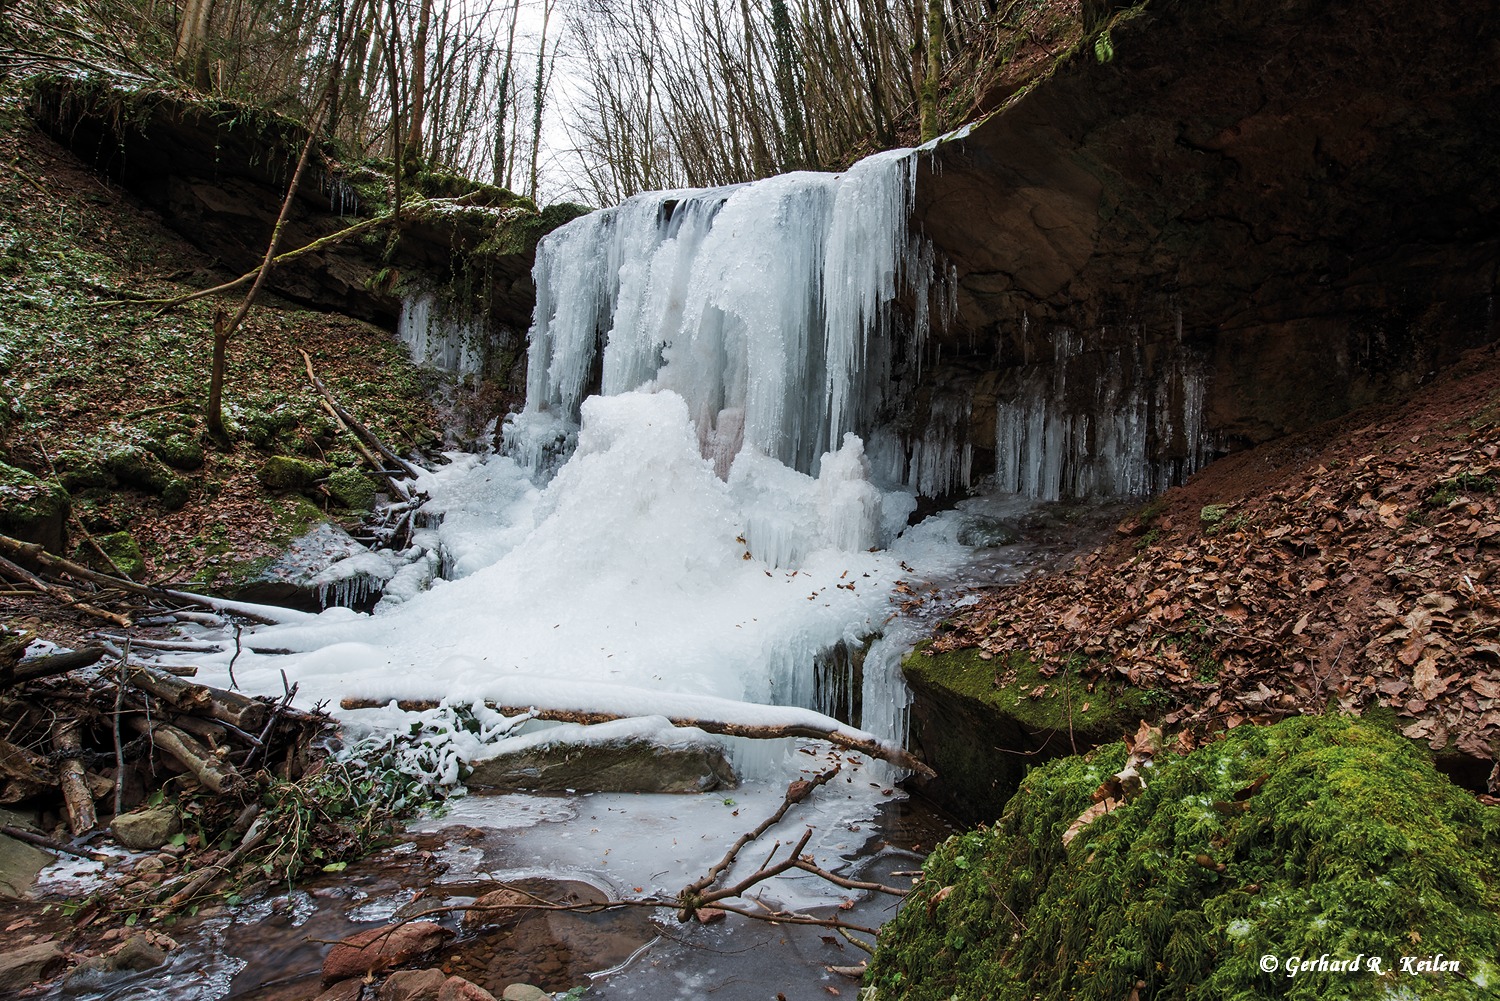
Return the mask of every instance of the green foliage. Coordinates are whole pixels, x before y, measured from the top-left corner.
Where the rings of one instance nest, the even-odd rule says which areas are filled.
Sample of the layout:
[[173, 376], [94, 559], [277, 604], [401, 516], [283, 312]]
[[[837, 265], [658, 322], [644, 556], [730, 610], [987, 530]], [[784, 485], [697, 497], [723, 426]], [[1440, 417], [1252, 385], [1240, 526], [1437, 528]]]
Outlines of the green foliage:
[[273, 780], [262, 795], [263, 821], [274, 833], [254, 860], [260, 875], [271, 880], [293, 882], [310, 870], [338, 872], [349, 862], [362, 858], [395, 832], [396, 822], [435, 800], [432, 790], [418, 779], [401, 771], [388, 754], [369, 758], [354, 756], [326, 761], [321, 768], [296, 782]]
[[[1489, 996], [1500, 970], [1500, 808], [1485, 806], [1435, 772], [1423, 751], [1395, 734], [1347, 717], [1297, 717], [1269, 727], [1243, 727], [1183, 758], [1169, 757], [1146, 772], [1144, 792], [1121, 808], [1097, 818], [1066, 847], [1061, 835], [1090, 804], [1092, 791], [1125, 762], [1123, 745], [1056, 761], [1030, 772], [997, 825], [951, 838], [926, 861], [924, 876], [895, 921], [884, 930], [866, 980], [881, 1000], [1118, 1001], [1133, 994], [1151, 999], [1352, 999], [1402, 997], [1477, 999]], [[1382, 956], [1384, 973], [1262, 973], [1260, 957], [1350, 958]], [[1440, 954], [1460, 961], [1459, 972], [1422, 976], [1392, 972], [1402, 957]]]
[[1436, 508], [1445, 507], [1460, 496], [1468, 494], [1492, 494], [1500, 489], [1500, 481], [1494, 477], [1479, 475], [1465, 471], [1459, 475], [1443, 481], [1434, 486], [1423, 501], [1425, 505]]
[[1111, 62], [1114, 57], [1114, 50], [1109, 30], [1105, 29], [1096, 37], [1094, 45], [1094, 53], [1098, 62], [1102, 64]]

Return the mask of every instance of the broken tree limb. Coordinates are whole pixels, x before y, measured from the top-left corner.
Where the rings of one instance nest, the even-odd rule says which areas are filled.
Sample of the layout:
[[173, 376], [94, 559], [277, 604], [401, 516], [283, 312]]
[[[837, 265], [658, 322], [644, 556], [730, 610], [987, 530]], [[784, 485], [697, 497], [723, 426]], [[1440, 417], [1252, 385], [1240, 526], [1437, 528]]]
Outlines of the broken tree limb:
[[[838, 747], [858, 752], [868, 757], [883, 760], [929, 779], [936, 777], [936, 772], [928, 765], [904, 749], [875, 740], [858, 738], [830, 727], [805, 724], [752, 725], [697, 718], [668, 716], [669, 722], [677, 727], [694, 727], [709, 733], [757, 739], [804, 738], [824, 740]], [[633, 717], [627, 714], [602, 712], [506, 706], [487, 701], [486, 706], [504, 715], [530, 715], [536, 719], [589, 725]], [[339, 705], [345, 710], [384, 708], [393, 700], [346, 698]], [[439, 707], [439, 700], [395, 700], [398, 708], [404, 711], [426, 711]]]
[[264, 822], [257, 808], [252, 820], [239, 845], [222, 860], [193, 875], [192, 879], [163, 902], [163, 906], [169, 913], [212, 884], [225, 877], [241, 859], [267, 839], [272, 832], [272, 825]]
[[177, 709], [188, 712], [206, 712], [211, 702], [207, 688], [172, 675], [162, 674], [145, 667], [132, 665], [127, 671], [127, 681], [132, 685], [166, 702]]
[[128, 676], [129, 683], [182, 711], [209, 716], [243, 731], [253, 731], [264, 725], [271, 708], [264, 702], [238, 693], [186, 681], [181, 678], [143, 666], [131, 665]]
[[102, 647], [84, 647], [70, 652], [25, 659], [19, 662], [12, 668], [0, 668], [0, 688], [67, 673], [94, 664], [106, 654]]
[[151, 723], [143, 719], [133, 719], [132, 724], [139, 732], [149, 735], [156, 747], [173, 757], [205, 787], [216, 793], [234, 794], [246, 787], [245, 780], [232, 765], [219, 759], [181, 729], [162, 723]]
[[734, 885], [702, 893], [690, 894], [686, 888], [679, 898], [679, 920], [686, 920], [695, 911], [708, 904], [738, 896], [757, 884], [795, 867], [802, 851], [806, 846], [813, 833], [811, 828], [807, 828], [797, 843], [793, 846], [790, 856], [782, 862], [766, 866]]
[[847, 879], [821, 868], [806, 858], [798, 858], [794, 865], [797, 868], [815, 875], [829, 882], [846, 889], [878, 892], [899, 897], [905, 897], [909, 891], [874, 882]]
[[58, 720], [53, 731], [52, 740], [55, 749], [63, 756], [58, 764], [59, 783], [64, 797], [70, 831], [77, 837], [93, 829], [97, 824], [92, 792], [89, 786], [82, 762], [82, 744], [79, 720], [75, 719]]
[[29, 843], [56, 853], [65, 854], [94, 861], [105, 862], [111, 861], [113, 857], [104, 853], [79, 849], [57, 840], [25, 829], [7, 825], [0, 827], [0, 833], [15, 839]]
[[[358, 436], [354, 435], [354, 445], [371, 469], [383, 477], [393, 493], [404, 501], [411, 499], [410, 491], [389, 472], [381, 461]], [[352, 429], [342, 421], [336, 409], [325, 399], [319, 403], [327, 413], [353, 434]]]
[[842, 766], [835, 766], [809, 780], [795, 780], [789, 784], [780, 807], [769, 817], [754, 829], [742, 835], [716, 864], [709, 869], [705, 876], [684, 888], [679, 895], [679, 899], [695, 896], [713, 884], [719, 876], [730, 868], [743, 848], [758, 838], [783, 818], [791, 806], [804, 800], [814, 790], [838, 775]]
[[[321, 395], [326, 408], [358, 439], [398, 468], [408, 478], [416, 478], [418, 471], [414, 466], [388, 447], [372, 432], [342, 407], [315, 373], [310, 356], [306, 350], [300, 350], [310, 382]], [[404, 499], [410, 499], [409, 491], [402, 491]], [[377, 463], [380, 471], [384, 472], [384, 463]]]

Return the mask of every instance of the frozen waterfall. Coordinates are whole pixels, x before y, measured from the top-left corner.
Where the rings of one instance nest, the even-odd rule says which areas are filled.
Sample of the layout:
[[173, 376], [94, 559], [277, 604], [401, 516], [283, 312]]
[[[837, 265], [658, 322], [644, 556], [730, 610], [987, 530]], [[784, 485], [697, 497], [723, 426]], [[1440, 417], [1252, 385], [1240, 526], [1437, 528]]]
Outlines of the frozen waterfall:
[[933, 254], [907, 232], [915, 175], [913, 151], [899, 150], [870, 157], [842, 174], [800, 172], [727, 188], [646, 193], [568, 224], [541, 242], [534, 272], [538, 292], [530, 345], [526, 407], [507, 427], [508, 446], [523, 463], [538, 467], [568, 447], [585, 394], [596, 390], [607, 396], [634, 390], [672, 390], [687, 402], [702, 452], [724, 477], [741, 449], [756, 451], [803, 473], [816, 473], [821, 454], [839, 449], [847, 432], [867, 433], [880, 406], [893, 394], [892, 360], [899, 346], [914, 356], [925, 325], [897, 325], [890, 306], [904, 286], [926, 292], [932, 285]]

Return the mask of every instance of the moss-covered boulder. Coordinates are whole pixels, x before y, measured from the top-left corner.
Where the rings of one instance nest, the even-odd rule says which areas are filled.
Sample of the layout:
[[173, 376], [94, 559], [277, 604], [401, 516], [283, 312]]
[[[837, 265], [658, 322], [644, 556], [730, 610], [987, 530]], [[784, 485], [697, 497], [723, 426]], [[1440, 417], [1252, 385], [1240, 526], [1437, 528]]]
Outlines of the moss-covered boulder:
[[144, 557], [137, 541], [129, 531], [117, 531], [94, 536], [94, 541], [108, 557], [107, 562], [89, 545], [80, 546], [75, 556], [81, 562], [106, 572], [111, 572], [115, 569], [129, 577], [137, 577], [145, 571]]
[[[1030, 773], [997, 825], [952, 838], [933, 853], [899, 916], [883, 930], [865, 981], [878, 1001], [1033, 1001], [1122, 1001], [1126, 999], [1477, 999], [1491, 997], [1500, 981], [1500, 808], [1484, 805], [1437, 773], [1418, 747], [1386, 730], [1348, 717], [1297, 717], [1269, 727], [1243, 727], [1185, 757], [1167, 756], [1145, 771], [1145, 790], [1116, 810], [1098, 817], [1065, 846], [1061, 836], [1091, 804], [1091, 794], [1126, 761], [1122, 744], [1052, 762]], [[1359, 970], [1333, 969], [1359, 957]], [[1455, 966], [1433, 970], [1435, 956]]]
[[328, 475], [325, 485], [332, 500], [339, 506], [355, 510], [368, 511], [374, 506], [376, 488], [371, 478], [361, 470], [352, 468], [338, 468]]
[[201, 468], [205, 461], [205, 454], [202, 444], [196, 436], [184, 433], [176, 433], [151, 443], [149, 448], [163, 463], [178, 470], [191, 471]]
[[328, 473], [326, 466], [289, 456], [273, 456], [266, 461], [257, 474], [261, 484], [272, 490], [297, 490], [306, 489]]
[[159, 459], [142, 447], [131, 445], [114, 450], [104, 457], [103, 466], [121, 485], [138, 489], [159, 496], [165, 506], [174, 510], [183, 506], [188, 500], [189, 492], [187, 483], [169, 470]]
[[0, 462], [0, 532], [25, 541], [41, 544], [50, 551], [61, 555], [65, 543], [67, 518], [70, 504], [69, 496], [60, 484], [43, 479], [29, 472]]
[[111, 483], [111, 479], [100, 456], [88, 451], [70, 449], [58, 452], [54, 458], [54, 465], [58, 473], [59, 481], [65, 489], [74, 495], [86, 489], [108, 487]]
[[1028, 653], [1020, 651], [1007, 658], [988, 657], [976, 648], [930, 654], [925, 643], [904, 660], [902, 670], [915, 696], [911, 713], [911, 746], [939, 775], [923, 785], [923, 793], [967, 822], [990, 822], [997, 818], [1028, 768], [1048, 760], [1117, 739], [1143, 719], [1156, 719], [1169, 702], [1162, 693], [1138, 689], [1109, 674], [1085, 671], [1083, 661], [1052, 677], [1044, 676]]

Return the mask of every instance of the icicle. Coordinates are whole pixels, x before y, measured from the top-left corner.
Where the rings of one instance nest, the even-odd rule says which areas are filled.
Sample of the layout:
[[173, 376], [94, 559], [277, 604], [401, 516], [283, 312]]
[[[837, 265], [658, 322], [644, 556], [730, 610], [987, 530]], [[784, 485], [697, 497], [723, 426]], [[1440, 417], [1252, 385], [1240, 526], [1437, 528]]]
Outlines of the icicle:
[[1209, 461], [1212, 446], [1202, 431], [1207, 369], [1185, 349], [1177, 349], [1149, 375], [1138, 349], [1120, 349], [1092, 356], [1088, 362], [1098, 370], [1091, 387], [1074, 385], [1084, 355], [1078, 334], [1065, 329], [1055, 332], [1053, 365], [1026, 365], [1016, 372], [1013, 393], [997, 405], [996, 438], [996, 483], [1001, 489], [1048, 501], [1068, 497], [1123, 498], [1154, 494], [1179, 482]]
[[477, 374], [482, 370], [484, 348], [492, 339], [487, 326], [482, 320], [455, 321], [443, 314], [433, 296], [424, 293], [404, 299], [397, 330], [398, 337], [407, 347], [413, 360], [420, 364], [428, 364], [460, 377]]

